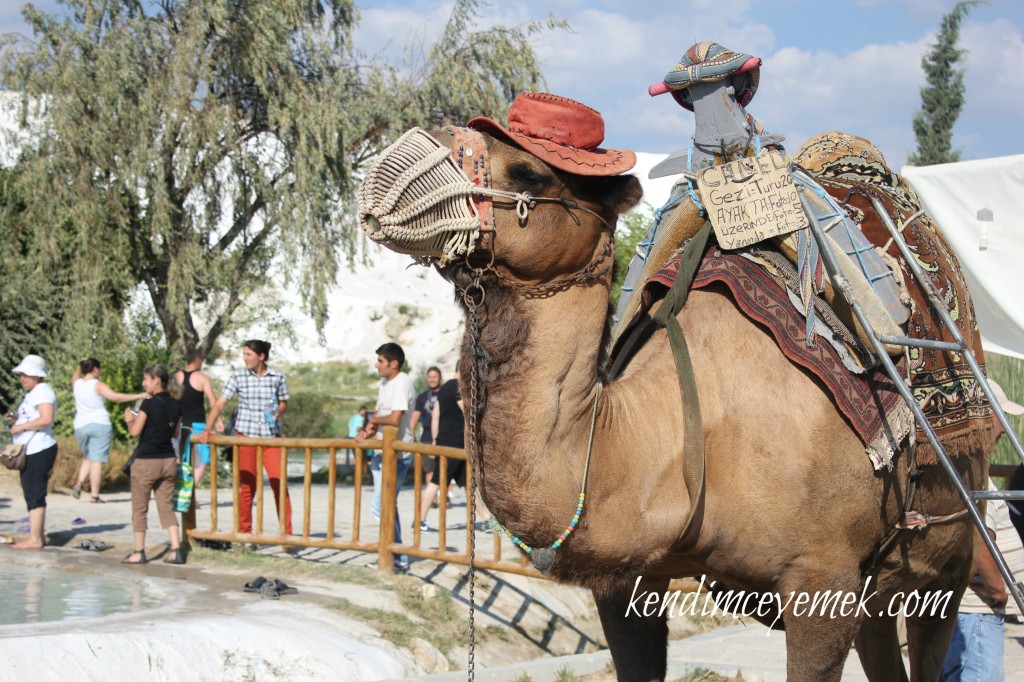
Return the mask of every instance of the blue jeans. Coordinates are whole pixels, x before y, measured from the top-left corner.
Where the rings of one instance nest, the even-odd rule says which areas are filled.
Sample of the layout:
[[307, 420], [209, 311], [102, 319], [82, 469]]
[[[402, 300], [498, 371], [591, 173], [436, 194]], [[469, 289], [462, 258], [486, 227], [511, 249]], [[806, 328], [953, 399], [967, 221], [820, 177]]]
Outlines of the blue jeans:
[[1000, 614], [988, 614], [958, 613], [956, 625], [943, 667], [941, 675], [942, 682], [1001, 682], [1004, 678], [1004, 616]]
[[[382, 456], [378, 450], [371, 458], [371, 472], [373, 479], [373, 495], [371, 501], [371, 511], [379, 520], [381, 513]], [[414, 461], [414, 457], [408, 457], [397, 461], [396, 484], [399, 490], [406, 477], [407, 473]], [[396, 496], [395, 523], [395, 543], [402, 544], [400, 516], [397, 506], [397, 494]], [[408, 568], [408, 556], [399, 554], [396, 558], [396, 563], [401, 567]]]

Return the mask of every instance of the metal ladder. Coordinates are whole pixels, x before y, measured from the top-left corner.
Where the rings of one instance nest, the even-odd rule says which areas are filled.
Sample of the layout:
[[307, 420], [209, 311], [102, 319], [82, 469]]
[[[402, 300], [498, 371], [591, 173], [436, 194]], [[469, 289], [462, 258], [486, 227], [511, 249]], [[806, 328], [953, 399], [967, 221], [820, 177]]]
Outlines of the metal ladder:
[[[977, 379], [1020, 460], [1024, 464], [1024, 449], [975, 358], [930, 279], [926, 277], [910, 251], [904, 239], [879, 200], [871, 196], [872, 205], [877, 212], [930, 303], [954, 338], [955, 342], [924, 340], [876, 334], [859, 302], [853, 299], [851, 284], [841, 273], [824, 233], [842, 220], [843, 216], [835, 217], [832, 223], [823, 228], [810, 212], [804, 188], [797, 184], [797, 190], [805, 210], [808, 214], [811, 232], [817, 243], [828, 274], [834, 286], [846, 299], [872, 343], [874, 352], [901, 395], [912, 411], [965, 505], [968, 512], [983, 539], [1020, 611], [1024, 614], [1024, 585], [1015, 579], [995, 542], [990, 536], [976, 504], [980, 500], [1024, 500], [1024, 491], [968, 491], [926, 416], [882, 344], [933, 349], [958, 352], [966, 358], [973, 375]], [[907, 226], [923, 214], [923, 209], [906, 220]]]

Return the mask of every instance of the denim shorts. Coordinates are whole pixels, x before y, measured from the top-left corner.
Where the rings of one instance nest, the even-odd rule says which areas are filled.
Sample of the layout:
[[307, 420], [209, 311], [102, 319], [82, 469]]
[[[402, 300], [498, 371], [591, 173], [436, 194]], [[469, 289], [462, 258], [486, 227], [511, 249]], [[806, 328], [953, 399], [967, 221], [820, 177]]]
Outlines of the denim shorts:
[[74, 430], [74, 434], [86, 460], [94, 462], [109, 463], [109, 455], [112, 438], [112, 426], [108, 424], [94, 424], [85, 425]]

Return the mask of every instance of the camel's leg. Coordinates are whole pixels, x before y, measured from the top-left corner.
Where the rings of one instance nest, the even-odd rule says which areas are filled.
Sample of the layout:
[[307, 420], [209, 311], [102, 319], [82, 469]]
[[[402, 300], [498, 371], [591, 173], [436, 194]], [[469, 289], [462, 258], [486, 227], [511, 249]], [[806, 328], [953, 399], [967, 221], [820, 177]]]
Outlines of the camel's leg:
[[[667, 666], [667, 615], [658, 615], [659, 608], [668, 588], [669, 580], [643, 577], [638, 584], [625, 585], [615, 591], [594, 594], [603, 629], [615, 666], [618, 680], [625, 682], [649, 682], [653, 680], [664, 680]], [[645, 609], [648, 594], [658, 595], [658, 601]]]
[[847, 658], [857, 629], [857, 621], [853, 618], [837, 618], [800, 616], [788, 618], [786, 622], [787, 682], [839, 682]]
[[856, 637], [856, 649], [865, 674], [869, 680], [882, 682], [892, 680], [900, 680], [907, 682], [908, 678], [902, 657], [898, 634], [898, 622], [896, 617], [880, 617], [862, 618], [860, 630]]
[[[785, 623], [787, 662], [787, 682], [839, 682], [859, 625], [857, 610], [853, 603], [841, 606], [847, 595], [860, 594], [862, 585], [856, 567], [836, 562], [829, 574], [810, 574], [806, 572], [795, 572], [780, 583], [780, 591], [785, 607], [783, 618]], [[818, 559], [813, 565], [819, 567], [825, 564], [824, 560]]]
[[944, 608], [922, 608], [907, 617], [907, 634], [911, 673], [911, 677], [915, 682], [924, 681], [939, 680], [946, 653], [956, 624], [957, 609], [970, 576], [970, 562], [956, 561], [960, 568], [954, 568], [953, 573], [959, 571], [961, 575], [951, 575], [932, 582], [929, 586], [920, 590], [920, 594], [930, 594], [941, 601], [931, 603], [937, 607], [941, 604]]

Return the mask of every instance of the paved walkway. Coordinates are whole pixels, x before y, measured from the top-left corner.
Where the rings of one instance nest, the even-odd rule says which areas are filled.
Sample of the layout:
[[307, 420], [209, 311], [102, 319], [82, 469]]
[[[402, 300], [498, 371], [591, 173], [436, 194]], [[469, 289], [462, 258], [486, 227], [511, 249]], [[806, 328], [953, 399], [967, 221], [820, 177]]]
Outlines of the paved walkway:
[[[527, 662], [495, 659], [492, 665], [478, 663], [476, 678], [490, 682], [521, 679], [525, 672], [535, 682], [557, 679], [566, 668], [579, 675], [592, 674], [597, 681], [610, 662], [606, 650], [562, 656], [558, 653], [586, 652], [600, 636], [589, 595], [578, 590], [518, 576], [491, 574], [477, 590], [478, 622], [510, 627], [531, 638], [549, 655]], [[747, 682], [785, 680], [785, 649], [783, 633], [771, 632], [757, 624], [729, 626], [669, 643], [669, 678], [678, 678], [699, 667], [731, 676], [741, 673]], [[88, 538], [115, 544], [115, 549], [102, 554], [120, 556], [131, 548], [130, 495], [126, 492], [103, 493], [106, 504], [91, 504], [59, 491], [48, 498], [47, 529], [53, 544], [77, 555], [87, 553], [72, 549], [80, 540]], [[450, 588], [457, 602], [467, 605], [463, 567], [414, 560], [412, 575]], [[0, 534], [18, 534], [25, 512], [16, 479], [5, 473], [0, 478]], [[1024, 625], [1009, 624], [1006, 632], [1006, 681], [1024, 682]], [[302, 560], [372, 566], [377, 559], [374, 554], [305, 548], [297, 557]], [[310, 498], [311, 536], [322, 536], [326, 527], [327, 486], [314, 486]], [[353, 497], [351, 488], [339, 488], [336, 506], [336, 534], [351, 538]], [[447, 546], [455, 550], [465, 546], [465, 506], [462, 500], [448, 512]], [[362, 540], [373, 540], [377, 532], [369, 507], [370, 489], [363, 491]], [[399, 497], [404, 533], [411, 532], [413, 494], [405, 487]], [[148, 544], [156, 555], [167, 536], [158, 528], [155, 510], [151, 508]], [[295, 529], [301, 531], [303, 499], [300, 487], [292, 483]], [[865, 680], [855, 653], [851, 654], [842, 680]], [[219, 509], [221, 529], [230, 527], [231, 514], [227, 491], [222, 491]], [[202, 506], [198, 518], [200, 527], [209, 527], [209, 491], [202, 491], [199, 496]], [[478, 533], [479, 552], [491, 553], [494, 540]], [[465, 679], [465, 671], [418, 678], [437, 680]], [[437, 546], [437, 533], [422, 533], [423, 547]], [[516, 552], [507, 540], [501, 542], [503, 557], [516, 557]], [[277, 529], [277, 521], [268, 513], [265, 527], [270, 534]], [[432, 526], [438, 523], [438, 509], [433, 509], [429, 519]], [[281, 553], [279, 548], [269, 547], [260, 551], [270, 554]]]

